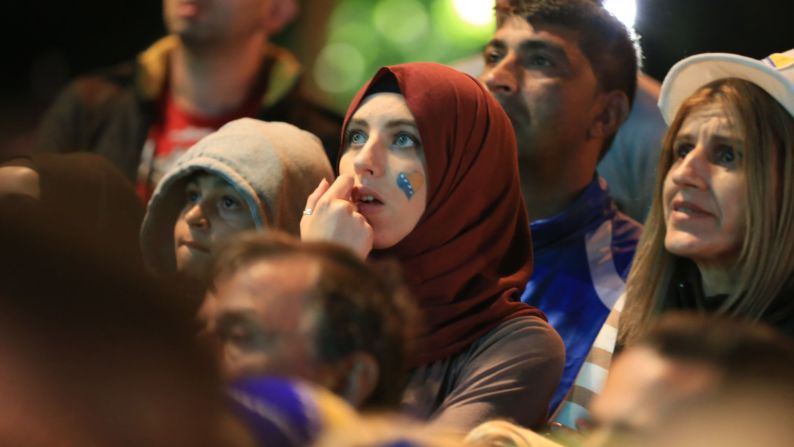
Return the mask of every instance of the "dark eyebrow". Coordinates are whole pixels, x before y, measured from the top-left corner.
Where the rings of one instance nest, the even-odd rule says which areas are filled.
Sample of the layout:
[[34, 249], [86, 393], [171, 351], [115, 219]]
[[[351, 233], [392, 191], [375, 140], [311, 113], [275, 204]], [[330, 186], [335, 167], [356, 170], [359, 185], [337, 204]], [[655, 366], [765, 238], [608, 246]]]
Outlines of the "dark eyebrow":
[[497, 38], [493, 38], [495, 39], [490, 40], [483, 49], [483, 51], [484, 51], [489, 48], [493, 48], [503, 50], [507, 47], [503, 40]]
[[555, 57], [567, 63], [568, 61], [568, 56], [563, 48], [543, 40], [526, 40], [520, 43], [520, 48], [522, 52], [526, 52], [538, 50], [544, 50], [550, 52]]

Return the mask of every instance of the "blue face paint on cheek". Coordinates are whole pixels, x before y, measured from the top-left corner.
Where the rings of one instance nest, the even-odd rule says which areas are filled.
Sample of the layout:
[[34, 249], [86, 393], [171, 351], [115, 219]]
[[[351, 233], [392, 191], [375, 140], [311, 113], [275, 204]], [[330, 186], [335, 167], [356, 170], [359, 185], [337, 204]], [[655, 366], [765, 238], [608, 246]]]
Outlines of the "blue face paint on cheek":
[[408, 177], [405, 173], [401, 172], [397, 177], [397, 185], [404, 193], [409, 200], [411, 199], [415, 192], [412, 184]]

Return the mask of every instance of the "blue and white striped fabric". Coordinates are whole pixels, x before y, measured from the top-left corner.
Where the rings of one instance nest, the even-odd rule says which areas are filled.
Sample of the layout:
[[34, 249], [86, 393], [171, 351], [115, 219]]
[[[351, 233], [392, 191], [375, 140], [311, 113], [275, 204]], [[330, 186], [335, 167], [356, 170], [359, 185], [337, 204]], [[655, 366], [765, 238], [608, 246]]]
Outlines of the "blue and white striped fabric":
[[[521, 299], [525, 302], [540, 308], [547, 316], [550, 324], [558, 331], [566, 346], [566, 362], [561, 382], [552, 399], [550, 410], [554, 412], [568, 393], [609, 314], [624, 291], [625, 282], [641, 231], [641, 225], [618, 211], [609, 196], [606, 182], [596, 177], [568, 209], [553, 217], [532, 222], [531, 227], [534, 250], [534, 271]], [[587, 375], [592, 378], [592, 391], [598, 393], [606, 373], [604, 369]]]

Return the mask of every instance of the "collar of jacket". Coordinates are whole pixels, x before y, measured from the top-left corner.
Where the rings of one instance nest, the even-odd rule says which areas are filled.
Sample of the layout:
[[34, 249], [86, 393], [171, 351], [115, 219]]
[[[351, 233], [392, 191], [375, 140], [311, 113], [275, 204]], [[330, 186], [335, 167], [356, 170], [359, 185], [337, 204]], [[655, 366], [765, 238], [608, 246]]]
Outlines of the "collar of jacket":
[[[143, 98], [153, 101], [157, 99], [165, 86], [168, 70], [168, 57], [170, 53], [178, 44], [177, 36], [165, 36], [137, 56], [137, 68], [135, 77], [136, 88]], [[269, 74], [267, 87], [261, 101], [262, 108], [272, 107], [287, 95], [297, 83], [302, 70], [301, 66], [293, 54], [287, 50], [268, 42], [262, 54], [262, 61], [273, 59], [272, 69]]]
[[596, 174], [591, 182], [567, 208], [558, 214], [548, 218], [535, 220], [530, 225], [531, 233], [534, 249], [538, 250], [572, 238], [582, 237], [602, 224], [605, 220], [613, 218], [617, 211], [616, 205], [609, 196], [607, 182]]

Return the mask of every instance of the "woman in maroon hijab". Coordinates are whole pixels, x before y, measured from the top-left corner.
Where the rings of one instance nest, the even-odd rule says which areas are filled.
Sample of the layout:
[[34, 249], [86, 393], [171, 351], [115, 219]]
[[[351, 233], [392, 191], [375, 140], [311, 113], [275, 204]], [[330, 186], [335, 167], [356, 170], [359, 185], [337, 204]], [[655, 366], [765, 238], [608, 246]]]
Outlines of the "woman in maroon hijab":
[[564, 356], [563, 344], [540, 311], [517, 301], [532, 271], [532, 251], [527, 217], [519, 186], [515, 137], [508, 117], [489, 93], [476, 79], [439, 64], [414, 63], [382, 68], [356, 95], [346, 114], [338, 179], [331, 185], [324, 181], [308, 199], [301, 226], [303, 240], [323, 239], [345, 244], [365, 258], [397, 258], [422, 314], [423, 331], [416, 341], [415, 366], [403, 400], [416, 415], [469, 430], [489, 418], [507, 418], [531, 428], [543, 425], [549, 400], [560, 378]]

